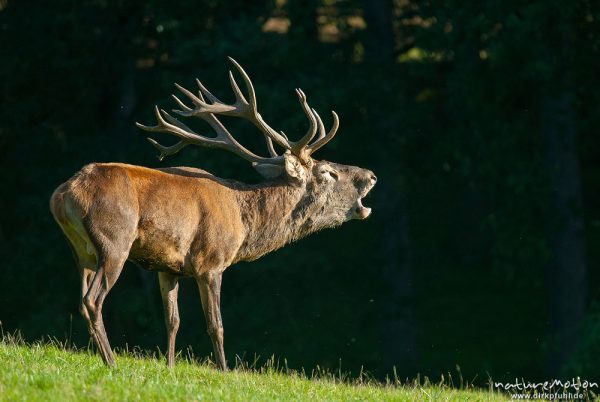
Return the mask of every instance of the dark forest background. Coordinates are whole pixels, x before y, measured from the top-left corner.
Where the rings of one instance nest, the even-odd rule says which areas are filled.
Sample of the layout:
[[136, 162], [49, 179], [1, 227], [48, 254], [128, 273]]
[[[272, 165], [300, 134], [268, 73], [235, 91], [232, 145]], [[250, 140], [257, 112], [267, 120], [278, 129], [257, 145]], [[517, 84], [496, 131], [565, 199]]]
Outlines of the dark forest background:
[[[185, 165], [200, 167], [221, 176], [252, 182], [260, 180], [248, 163], [226, 152], [191, 147], [161, 163], [134, 122], [153, 123], [152, 105], [171, 108], [174, 81], [192, 89], [197, 76], [222, 100], [233, 100], [227, 77], [228, 55], [237, 59], [253, 77], [262, 116], [291, 136], [301, 136], [307, 125], [292, 89], [300, 86], [323, 117], [334, 108], [342, 119], [338, 136], [315, 157], [373, 169], [380, 180], [367, 204], [375, 209], [371, 218], [319, 233], [257, 261], [232, 267], [224, 276], [222, 303], [228, 361], [237, 355], [286, 358], [289, 367], [311, 369], [316, 366], [358, 372], [362, 367], [380, 377], [390, 373], [394, 365], [403, 377], [455, 372], [458, 364], [465, 379], [540, 379], [550, 375], [580, 375], [591, 380], [600, 378], [600, 165], [600, 3], [594, 0], [546, 1], [359, 0], [193, 1], [26, 1], [0, 0], [0, 318], [4, 331], [18, 330], [30, 341], [48, 335], [86, 345], [89, 337], [78, 309], [79, 278], [68, 246], [47, 207], [53, 189], [91, 161], [117, 161], [154, 167]], [[149, 350], [164, 349], [166, 341], [157, 277], [129, 264], [105, 303], [105, 320], [112, 346], [136, 345]], [[191, 348], [198, 357], [212, 351], [194, 281], [183, 281], [180, 299], [182, 320], [177, 349]], [[228, 124], [241, 142], [260, 151], [262, 137], [251, 125], [232, 121]]]

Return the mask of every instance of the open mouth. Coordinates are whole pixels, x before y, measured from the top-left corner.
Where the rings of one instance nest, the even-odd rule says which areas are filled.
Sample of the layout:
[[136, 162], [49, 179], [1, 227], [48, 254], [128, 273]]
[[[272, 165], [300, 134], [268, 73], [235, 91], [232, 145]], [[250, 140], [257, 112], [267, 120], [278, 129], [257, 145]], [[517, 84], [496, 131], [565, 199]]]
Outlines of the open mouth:
[[354, 218], [357, 219], [365, 219], [369, 216], [370, 216], [372, 210], [368, 207], [365, 207], [362, 202], [365, 197], [367, 197], [372, 187], [371, 187], [364, 192], [356, 202], [356, 206], [354, 212]]
[[365, 207], [362, 203], [362, 199], [358, 199], [357, 202], [357, 206], [355, 209], [355, 216], [359, 219], [366, 219], [371, 213], [371, 208]]

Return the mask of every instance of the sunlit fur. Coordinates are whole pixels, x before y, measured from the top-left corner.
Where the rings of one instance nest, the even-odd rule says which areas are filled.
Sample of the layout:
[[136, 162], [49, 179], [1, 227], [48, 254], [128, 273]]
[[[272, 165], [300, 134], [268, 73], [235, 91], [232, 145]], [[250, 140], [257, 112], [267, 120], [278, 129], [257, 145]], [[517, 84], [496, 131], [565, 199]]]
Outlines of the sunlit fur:
[[229, 266], [240, 261], [250, 261], [318, 230], [339, 225], [348, 220], [366, 218], [371, 210], [362, 206], [361, 200], [375, 184], [375, 177], [370, 170], [315, 160], [310, 167], [305, 166], [294, 156], [286, 154], [285, 172], [279, 177], [255, 186], [219, 178], [199, 169], [181, 168], [154, 169], [117, 163], [98, 163], [87, 165], [66, 182], [58, 187], [51, 198], [50, 205], [52, 213], [71, 244], [81, 272], [81, 311], [106, 363], [115, 364], [102, 322], [101, 311], [104, 298], [118, 278], [125, 261], [129, 260], [146, 269], [159, 271], [169, 333], [168, 362], [172, 366], [175, 333], [179, 324], [177, 308], [177, 278], [183, 276], [197, 278], [218, 365], [226, 369], [222, 343], [222, 325], [218, 308], [220, 291], [220, 274]]

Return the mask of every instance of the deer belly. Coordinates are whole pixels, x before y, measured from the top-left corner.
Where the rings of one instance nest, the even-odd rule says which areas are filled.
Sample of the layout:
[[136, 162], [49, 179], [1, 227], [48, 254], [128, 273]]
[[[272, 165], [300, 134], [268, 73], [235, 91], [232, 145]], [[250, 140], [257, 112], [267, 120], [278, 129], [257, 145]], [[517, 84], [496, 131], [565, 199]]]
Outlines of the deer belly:
[[176, 233], [171, 233], [158, 230], [140, 230], [138, 237], [134, 242], [128, 259], [146, 269], [153, 271], [167, 271], [175, 273], [182, 273], [184, 268], [185, 257], [189, 249], [189, 244], [192, 239], [184, 239]]

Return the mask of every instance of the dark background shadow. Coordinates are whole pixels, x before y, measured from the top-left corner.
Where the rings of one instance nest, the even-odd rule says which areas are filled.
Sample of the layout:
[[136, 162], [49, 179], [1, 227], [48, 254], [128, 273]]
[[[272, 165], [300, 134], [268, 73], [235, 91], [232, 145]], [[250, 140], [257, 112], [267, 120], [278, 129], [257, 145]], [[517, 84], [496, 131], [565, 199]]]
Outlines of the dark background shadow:
[[[600, 378], [600, 314], [599, 310], [600, 170], [599, 136], [600, 9], [597, 1], [497, 2], [403, 1], [179, 1], [175, 4], [156, 1], [27, 1], [0, 0], [0, 155], [1, 165], [0, 230], [0, 318], [5, 331], [20, 330], [30, 341], [47, 334], [85, 346], [88, 336], [78, 312], [78, 275], [65, 240], [48, 211], [48, 200], [55, 187], [91, 161], [117, 161], [154, 167], [186, 165], [203, 168], [219, 176], [252, 182], [260, 180], [247, 163], [225, 152], [190, 147], [162, 163], [133, 122], [153, 123], [152, 106], [176, 107], [169, 97], [175, 81], [191, 89], [197, 76], [225, 102], [233, 99], [226, 75], [229, 55], [237, 59], [253, 77], [262, 116], [295, 139], [305, 131], [306, 123], [292, 89], [301, 87], [329, 126], [328, 110], [335, 109], [342, 119], [339, 135], [315, 157], [373, 169], [380, 181], [367, 204], [375, 209], [371, 219], [317, 234], [255, 262], [232, 267], [224, 276], [223, 309], [228, 360], [237, 355], [287, 358], [289, 367], [337, 367], [357, 373], [361, 367], [383, 377], [395, 365], [400, 375], [413, 378], [419, 373], [436, 377], [460, 365], [464, 378], [529, 379], [576, 374], [592, 379]], [[137, 345], [151, 350], [166, 343], [157, 276], [128, 265], [105, 304], [105, 320], [112, 346]], [[180, 351], [191, 345], [197, 356], [211, 352], [194, 281], [184, 281], [180, 297], [182, 323], [177, 343]], [[263, 154], [261, 136], [248, 123], [226, 121], [242, 143]], [[207, 126], [191, 125], [207, 135]]]

